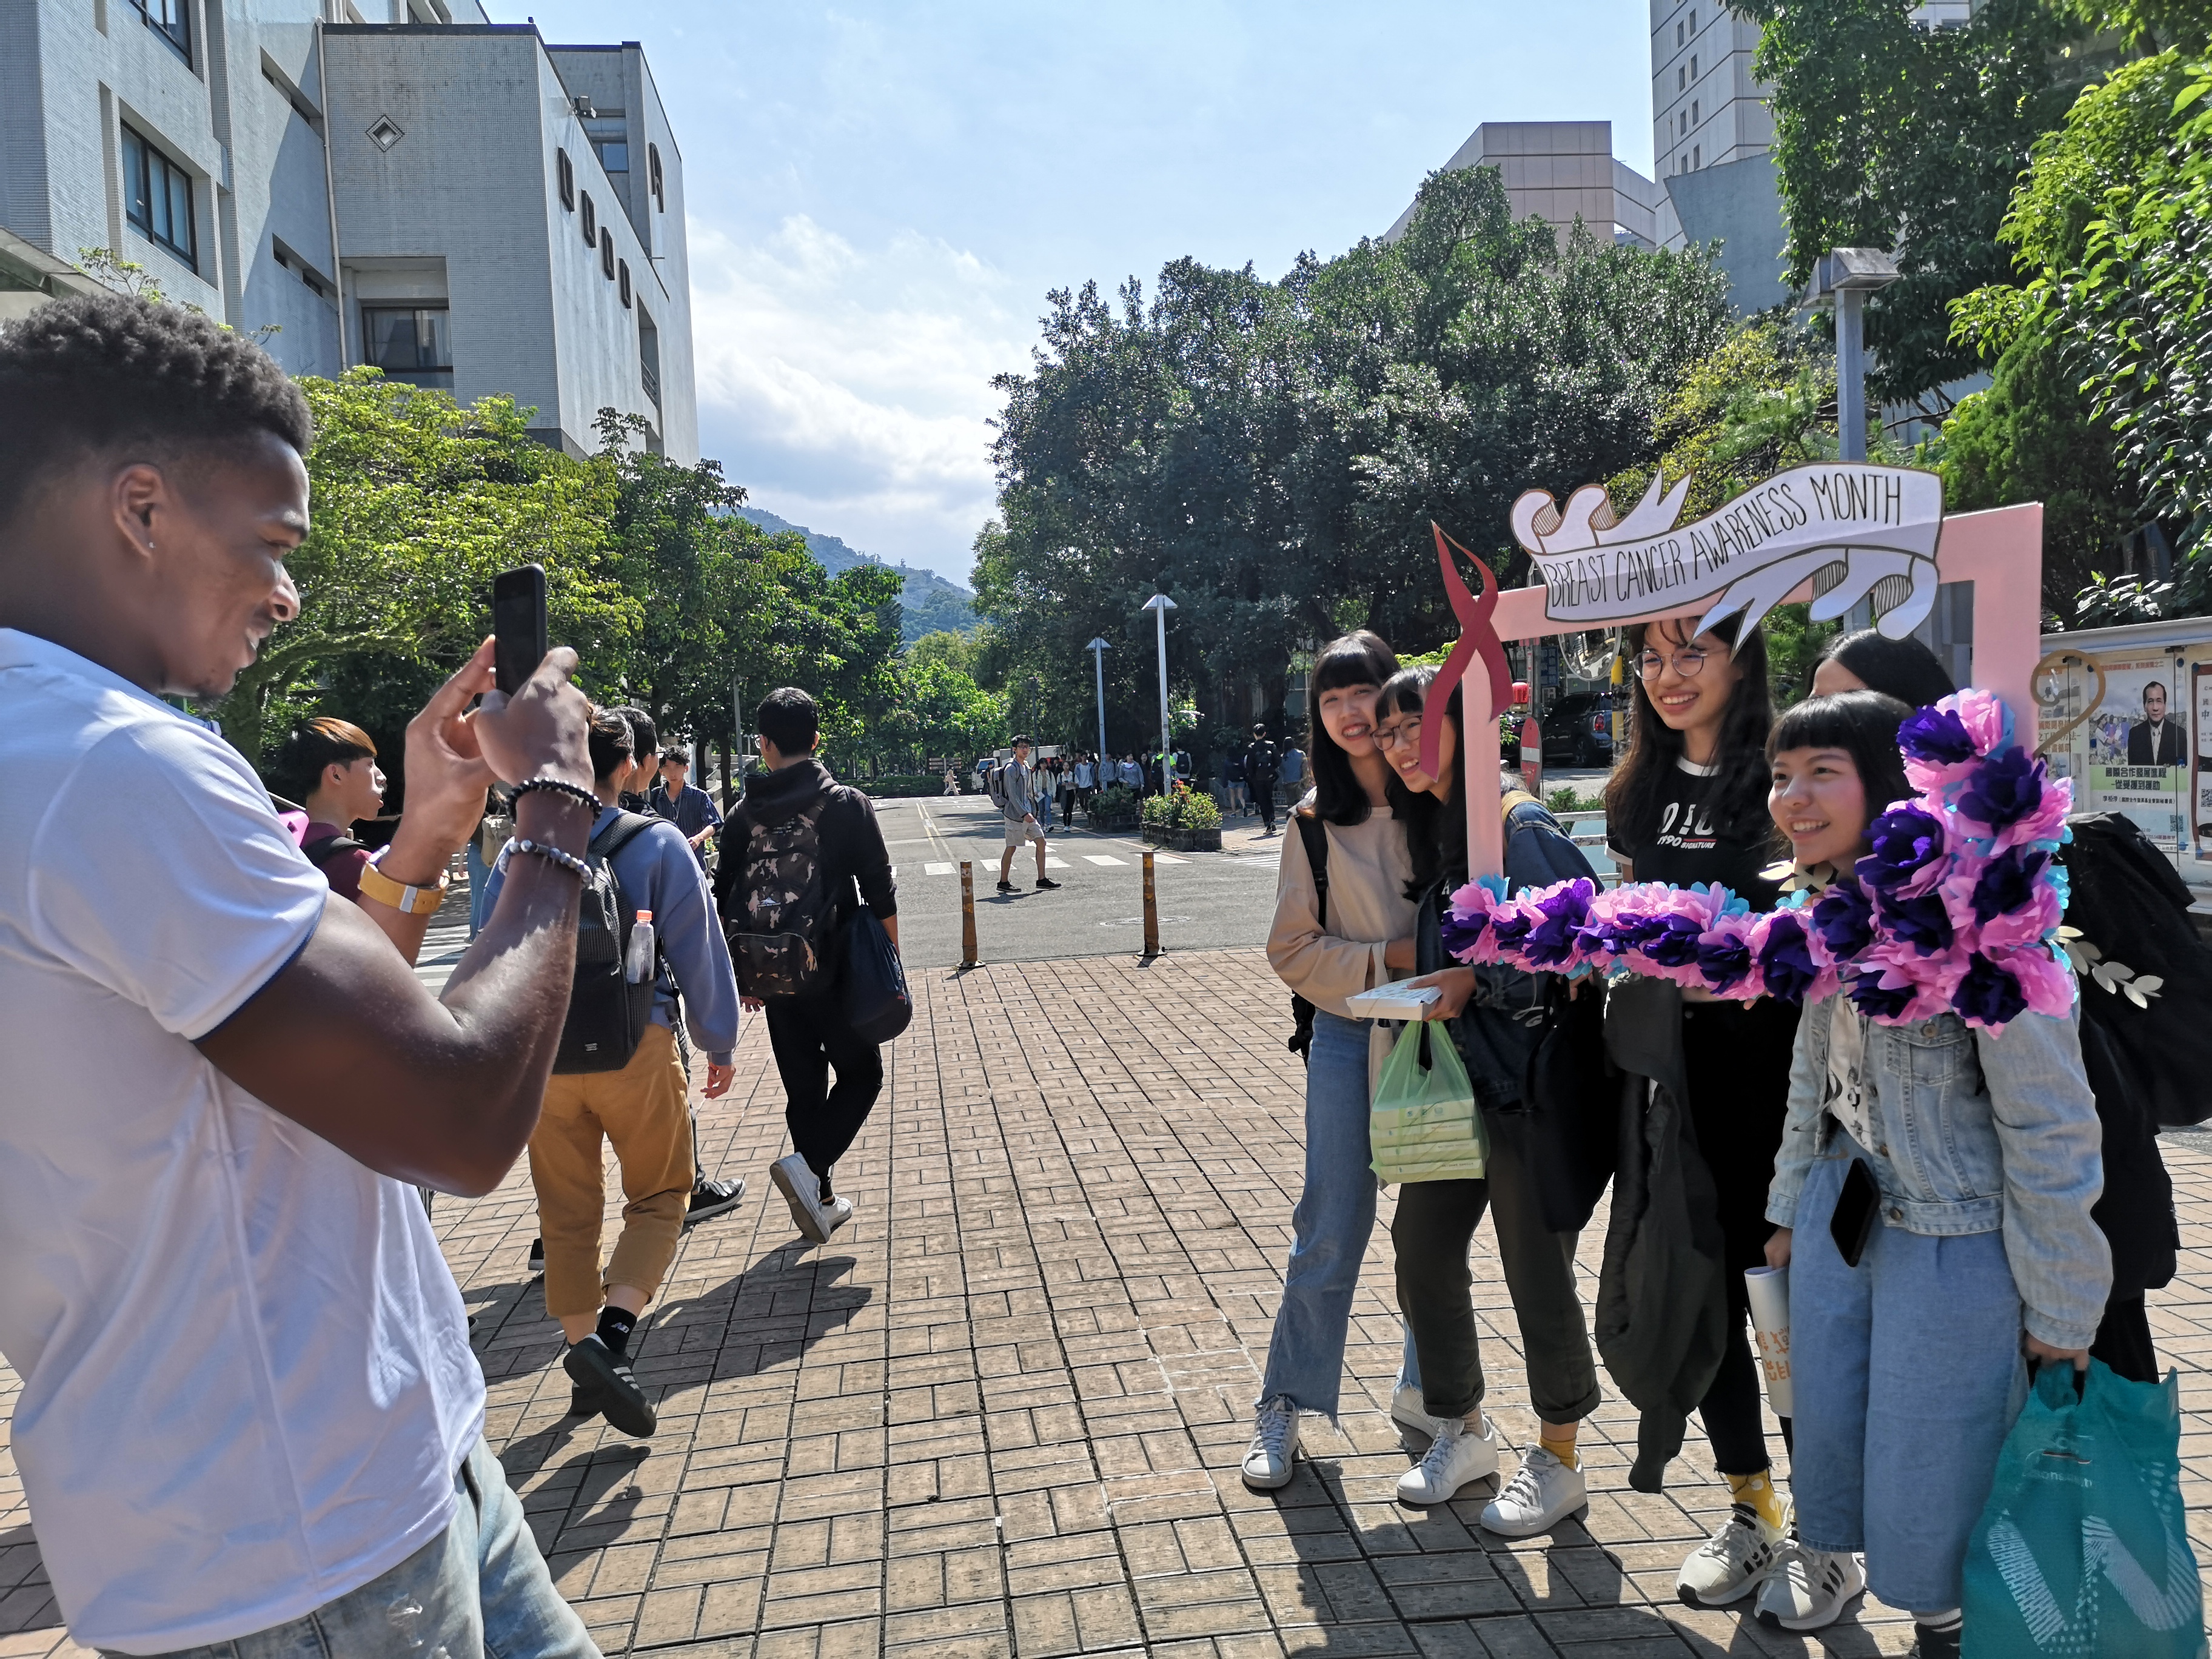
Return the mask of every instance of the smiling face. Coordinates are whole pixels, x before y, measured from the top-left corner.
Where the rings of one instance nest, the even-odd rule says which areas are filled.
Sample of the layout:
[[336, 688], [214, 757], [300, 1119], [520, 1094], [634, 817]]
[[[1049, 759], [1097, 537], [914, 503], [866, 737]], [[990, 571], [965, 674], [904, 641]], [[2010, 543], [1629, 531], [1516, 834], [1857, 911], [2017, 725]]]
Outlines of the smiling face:
[[1692, 635], [1689, 618], [1670, 618], [1654, 624], [1646, 630], [1643, 652], [1636, 665], [1646, 696], [1662, 722], [1676, 732], [1717, 734], [1741, 673], [1727, 641], [1711, 632]]
[[1420, 710], [1392, 709], [1378, 713], [1375, 727], [1375, 744], [1407, 789], [1449, 799], [1450, 791], [1448, 781], [1455, 772], [1457, 733], [1449, 718], [1442, 718], [1438, 761], [1440, 774], [1432, 775], [1419, 766], [1425, 714]]
[[1326, 690], [1321, 693], [1319, 706], [1322, 725], [1330, 739], [1349, 756], [1374, 752], [1374, 709], [1379, 685], [1364, 682]]
[[1809, 747], [1781, 751], [1773, 760], [1768, 809], [1774, 822], [1790, 843], [1796, 863], [1808, 867], [1826, 863], [1843, 867], [1864, 851], [1869, 815], [1863, 781], [1850, 753], [1839, 747]]

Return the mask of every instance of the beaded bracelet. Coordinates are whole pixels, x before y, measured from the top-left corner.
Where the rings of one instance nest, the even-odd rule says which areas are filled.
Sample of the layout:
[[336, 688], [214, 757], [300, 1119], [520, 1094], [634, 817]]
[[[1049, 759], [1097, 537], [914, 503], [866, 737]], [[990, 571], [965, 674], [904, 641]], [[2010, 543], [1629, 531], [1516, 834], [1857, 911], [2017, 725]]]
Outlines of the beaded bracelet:
[[508, 842], [509, 849], [538, 855], [575, 873], [581, 878], [588, 879], [588, 867], [586, 861], [557, 848], [538, 843], [527, 838], [516, 838]]
[[548, 792], [559, 793], [586, 805], [596, 815], [602, 806], [599, 798], [591, 792], [565, 781], [547, 777], [537, 777], [526, 781], [516, 787], [514, 793], [517, 801], [525, 794], [534, 792]]

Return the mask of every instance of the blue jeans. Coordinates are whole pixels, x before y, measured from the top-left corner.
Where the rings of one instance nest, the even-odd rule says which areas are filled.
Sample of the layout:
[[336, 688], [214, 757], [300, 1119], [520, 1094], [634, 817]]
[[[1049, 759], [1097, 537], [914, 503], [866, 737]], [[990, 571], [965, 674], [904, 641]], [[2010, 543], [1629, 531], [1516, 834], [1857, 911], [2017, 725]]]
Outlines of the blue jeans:
[[2026, 1398], [2021, 1304], [1999, 1231], [1938, 1237], [1912, 1233], [1878, 1219], [1856, 1269], [1844, 1265], [1829, 1231], [1844, 1175], [1861, 1151], [1848, 1134], [1838, 1133], [1831, 1152], [1811, 1164], [1797, 1211], [1790, 1276], [1791, 1362], [1796, 1418], [1791, 1483], [1802, 1541], [1821, 1551], [1865, 1551], [1869, 1588], [1888, 1605], [1920, 1614], [1960, 1605], [1964, 1553], [1992, 1485], [2002, 1443]]
[[[1294, 1236], [1283, 1295], [1269, 1346], [1261, 1399], [1286, 1397], [1301, 1409], [1334, 1417], [1338, 1410], [1351, 1304], [1375, 1220], [1376, 1189], [1369, 1139], [1368, 1024], [1316, 1010], [1307, 1073], [1304, 1188], [1292, 1215]], [[1410, 1332], [1405, 1338], [1398, 1387], [1421, 1386]]]
[[458, 1508], [446, 1532], [378, 1578], [292, 1622], [234, 1639], [183, 1650], [167, 1659], [385, 1659], [395, 1654], [490, 1656], [492, 1659], [601, 1659], [580, 1617], [559, 1595], [500, 1464], [480, 1437], [455, 1477]]

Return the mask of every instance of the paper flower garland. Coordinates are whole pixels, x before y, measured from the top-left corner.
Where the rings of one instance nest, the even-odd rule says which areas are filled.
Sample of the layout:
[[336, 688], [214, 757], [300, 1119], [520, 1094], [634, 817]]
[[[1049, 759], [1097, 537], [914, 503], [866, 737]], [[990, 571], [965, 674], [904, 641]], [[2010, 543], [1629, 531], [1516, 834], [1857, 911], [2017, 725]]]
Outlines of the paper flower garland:
[[1640, 883], [1603, 890], [1585, 878], [1509, 896], [1503, 878], [1484, 878], [1457, 890], [1442, 925], [1443, 948], [1462, 963], [1498, 963], [1532, 971], [1640, 975], [1703, 988], [1731, 1001], [1773, 996], [1793, 1003], [1842, 991], [1877, 1023], [1905, 1024], [1955, 1012], [1969, 1024], [1995, 1032], [2025, 1011], [2063, 1016], [2071, 1006], [2075, 983], [2053, 945], [2065, 904], [2065, 876], [2052, 857], [2065, 837], [2071, 786], [2012, 741], [2010, 714], [1993, 694], [1970, 689], [1918, 711], [1899, 726], [1899, 741], [1915, 799], [1891, 804], [1869, 826], [1869, 851], [1823, 890], [1790, 893], [1776, 911], [1758, 914], [1725, 888]]

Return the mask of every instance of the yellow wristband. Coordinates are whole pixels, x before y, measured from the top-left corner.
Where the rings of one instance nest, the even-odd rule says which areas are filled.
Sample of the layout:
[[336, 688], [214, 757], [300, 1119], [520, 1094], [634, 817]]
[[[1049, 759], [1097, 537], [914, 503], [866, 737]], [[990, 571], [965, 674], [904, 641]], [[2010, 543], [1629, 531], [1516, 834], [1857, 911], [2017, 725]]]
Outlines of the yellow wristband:
[[442, 905], [450, 879], [450, 871], [441, 871], [435, 886], [423, 887], [404, 885], [382, 873], [374, 857], [361, 871], [359, 890], [363, 897], [373, 899], [411, 916], [434, 914]]

